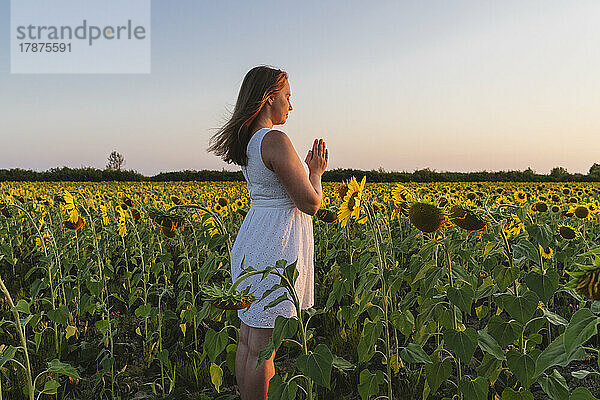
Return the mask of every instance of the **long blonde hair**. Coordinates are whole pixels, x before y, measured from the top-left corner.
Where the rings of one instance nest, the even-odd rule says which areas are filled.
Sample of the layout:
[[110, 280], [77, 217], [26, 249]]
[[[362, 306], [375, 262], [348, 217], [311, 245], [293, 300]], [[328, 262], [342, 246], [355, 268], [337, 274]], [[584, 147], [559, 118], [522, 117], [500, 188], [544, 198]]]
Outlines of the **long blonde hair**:
[[253, 68], [247, 73], [242, 83], [234, 110], [230, 119], [210, 140], [211, 145], [206, 149], [220, 156], [226, 162], [246, 166], [247, 162], [246, 150], [251, 135], [250, 128], [253, 122], [259, 114], [269, 97], [283, 90], [288, 77], [287, 72], [264, 65]]

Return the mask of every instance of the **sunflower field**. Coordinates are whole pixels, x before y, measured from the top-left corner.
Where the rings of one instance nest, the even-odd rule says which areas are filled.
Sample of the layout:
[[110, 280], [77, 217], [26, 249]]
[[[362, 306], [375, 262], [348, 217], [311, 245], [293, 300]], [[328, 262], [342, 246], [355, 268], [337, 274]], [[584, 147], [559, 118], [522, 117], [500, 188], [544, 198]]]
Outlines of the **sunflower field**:
[[[352, 178], [349, 182], [323, 183], [323, 206], [313, 218], [315, 241], [315, 306], [289, 319], [278, 317], [270, 344], [260, 355], [264, 360], [275, 350], [276, 373], [269, 385], [269, 399], [343, 399], [590, 400], [600, 398], [599, 334], [600, 312], [600, 185], [593, 183], [370, 183]], [[236, 399], [235, 356], [240, 322], [236, 312], [259, 300], [247, 291], [238, 291], [230, 275], [230, 249], [250, 204], [245, 182], [99, 183], [29, 183], [1, 182], [0, 193], [0, 399]], [[276, 274], [288, 292], [280, 301], [298, 302], [293, 286], [298, 272], [282, 259], [274, 265], [246, 266], [244, 276]]]

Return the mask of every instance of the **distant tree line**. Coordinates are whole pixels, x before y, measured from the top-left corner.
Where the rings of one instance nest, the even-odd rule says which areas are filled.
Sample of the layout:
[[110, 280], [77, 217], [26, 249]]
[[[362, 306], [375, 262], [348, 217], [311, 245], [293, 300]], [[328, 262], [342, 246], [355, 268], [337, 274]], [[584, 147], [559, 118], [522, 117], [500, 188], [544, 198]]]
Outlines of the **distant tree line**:
[[[353, 175], [359, 179], [366, 175], [368, 182], [481, 182], [485, 181], [504, 182], [585, 182], [600, 181], [600, 164], [594, 163], [587, 174], [576, 173], [572, 174], [562, 167], [554, 167], [549, 174], [538, 174], [530, 168], [522, 171], [439, 172], [428, 168], [417, 170], [413, 172], [388, 172], [382, 169], [365, 171], [356, 169], [337, 169], [326, 171], [323, 175], [322, 180], [328, 182], [339, 182], [350, 179]], [[124, 170], [112, 168], [107, 168], [103, 170], [91, 167], [73, 168], [53, 168], [43, 172], [20, 169], [0, 169], [0, 181], [91, 181], [95, 182], [106, 181], [245, 181], [241, 171], [190, 170], [171, 172], [163, 172], [153, 176], [147, 177], [134, 170]]]

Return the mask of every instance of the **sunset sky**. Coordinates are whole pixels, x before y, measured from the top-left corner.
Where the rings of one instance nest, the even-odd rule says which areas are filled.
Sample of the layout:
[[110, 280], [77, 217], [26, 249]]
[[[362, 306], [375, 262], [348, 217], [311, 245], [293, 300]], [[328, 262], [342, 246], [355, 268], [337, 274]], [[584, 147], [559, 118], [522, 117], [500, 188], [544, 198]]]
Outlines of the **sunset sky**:
[[124, 154], [126, 167], [150, 176], [164, 171], [215, 169], [240, 170], [206, 151], [208, 141], [232, 111], [244, 74], [255, 65], [266, 64], [283, 69], [289, 73], [293, 108], [285, 125], [276, 127], [289, 135], [302, 161], [315, 138], [324, 138], [329, 148], [329, 167], [410, 171], [427, 167], [440, 171], [522, 170], [528, 167], [546, 175], [553, 166], [564, 166], [568, 171], [586, 173], [594, 162], [600, 163], [597, 139], [600, 129], [600, 2], [596, 0], [558, 1], [331, 1], [152, 1], [151, 50], [151, 74], [10, 74], [10, 1], [0, 2], [0, 109], [0, 168], [26, 168], [40, 171], [59, 166], [103, 168], [112, 149]]

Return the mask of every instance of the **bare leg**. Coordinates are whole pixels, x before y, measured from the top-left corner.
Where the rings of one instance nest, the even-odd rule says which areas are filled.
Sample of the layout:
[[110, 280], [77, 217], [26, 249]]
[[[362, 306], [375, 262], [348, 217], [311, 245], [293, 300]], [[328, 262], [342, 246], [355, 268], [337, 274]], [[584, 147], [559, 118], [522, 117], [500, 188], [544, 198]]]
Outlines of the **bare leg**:
[[244, 384], [245, 372], [245, 368], [247, 360], [248, 350], [248, 341], [249, 327], [245, 324], [242, 321], [240, 325], [238, 346], [237, 346], [235, 363], [236, 377], [238, 387], [242, 400], [245, 400], [245, 389]]
[[243, 379], [244, 391], [243, 400], [267, 400], [267, 395], [269, 382], [275, 373], [274, 362], [275, 351], [271, 357], [263, 362], [256, 368], [259, 356], [259, 352], [267, 346], [271, 337], [273, 332], [273, 328], [258, 328], [248, 327], [249, 332], [248, 339], [248, 348], [247, 359], [245, 367], [245, 375]]

